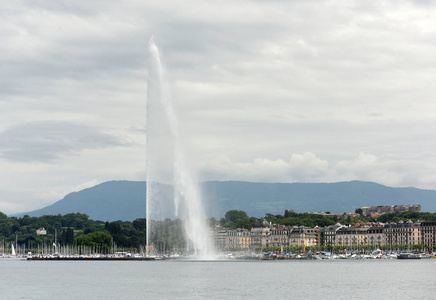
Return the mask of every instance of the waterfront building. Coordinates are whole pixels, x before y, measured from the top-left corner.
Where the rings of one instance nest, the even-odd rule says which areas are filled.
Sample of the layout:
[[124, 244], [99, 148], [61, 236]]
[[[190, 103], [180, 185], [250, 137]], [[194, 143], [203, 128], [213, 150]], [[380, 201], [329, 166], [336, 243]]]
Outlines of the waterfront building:
[[318, 230], [314, 228], [303, 226], [295, 226], [289, 229], [289, 246], [316, 246], [317, 244]]
[[372, 247], [373, 249], [378, 248], [386, 244], [384, 230], [384, 225], [380, 224], [376, 224], [376, 225], [369, 227], [367, 231], [367, 245]]
[[270, 223], [264, 219], [264, 220], [261, 221], [257, 220], [253, 223], [251, 230], [251, 247], [252, 249], [261, 248], [267, 247], [268, 244], [269, 246], [271, 234], [271, 227], [272, 227]]
[[245, 229], [237, 228], [239, 229], [229, 230], [227, 231], [226, 240], [225, 238], [226, 249], [231, 250], [238, 250], [249, 249], [251, 246], [251, 233], [249, 230]]
[[215, 249], [220, 250], [224, 250], [226, 247], [226, 239], [228, 228], [225, 228], [221, 226], [214, 226], [211, 231], [211, 238], [214, 245]]
[[336, 223], [335, 225], [319, 228], [318, 235], [319, 236], [318, 241], [319, 241], [318, 245], [322, 246], [326, 246], [330, 245], [332, 246], [336, 245], [336, 234], [337, 230], [344, 227], [344, 225], [339, 224], [341, 223]]
[[425, 221], [421, 222], [421, 234], [422, 244], [425, 245], [426, 249], [430, 252], [432, 252], [436, 250], [435, 245], [436, 247], [436, 221]]
[[367, 244], [368, 241], [367, 234], [369, 226], [365, 224], [355, 224], [354, 226], [339, 228], [336, 233], [336, 246], [342, 246], [346, 247], [350, 249], [357, 249]]
[[[273, 224], [264, 219], [262, 220], [256, 220], [252, 225], [251, 230], [241, 228], [232, 230], [219, 226], [214, 227], [211, 233], [216, 249], [220, 250], [253, 249], [261, 249], [266, 247], [297, 246], [301, 247], [320, 246], [340, 246], [345, 247], [351, 250], [356, 249], [376, 249], [386, 245], [392, 249], [411, 250], [416, 248], [431, 251], [436, 251], [436, 221], [420, 221], [415, 223], [410, 220], [406, 222], [402, 221], [395, 223], [388, 224], [378, 223], [364, 223], [345, 226], [338, 223], [334, 225], [318, 228], [318, 225], [314, 228], [303, 226], [289, 226]], [[423, 246], [413, 246], [422, 244]]]
[[414, 223], [410, 220], [406, 222], [402, 221], [395, 223], [391, 223], [386, 225], [384, 231], [386, 241], [386, 245], [389, 245], [395, 247], [399, 247], [402, 249], [411, 249], [413, 245], [419, 244], [422, 240], [421, 239], [421, 222], [416, 222]]
[[273, 226], [271, 230], [271, 234], [269, 242], [269, 246], [276, 247], [286, 246], [289, 245], [289, 239], [288, 232], [290, 228], [290, 226], [278, 225], [273, 225]]

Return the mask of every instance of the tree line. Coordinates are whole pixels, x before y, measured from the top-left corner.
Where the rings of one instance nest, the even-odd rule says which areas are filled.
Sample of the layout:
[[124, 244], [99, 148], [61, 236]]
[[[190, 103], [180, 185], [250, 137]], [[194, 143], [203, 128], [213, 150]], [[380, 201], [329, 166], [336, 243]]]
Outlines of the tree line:
[[[25, 215], [19, 218], [15, 217], [9, 217], [0, 211], [0, 241], [2, 245], [7, 244], [16, 244], [19, 246], [24, 246], [28, 249], [36, 248], [39, 245], [51, 244], [55, 243], [59, 245], [97, 246], [101, 248], [109, 250], [114, 244], [119, 248], [137, 248], [141, 245], [145, 245], [146, 241], [146, 223], [145, 219], [137, 219], [132, 222], [126, 221], [121, 221], [107, 222], [90, 220], [88, 215], [79, 213], [72, 213], [64, 215], [46, 215], [39, 217], [32, 217]], [[37, 235], [37, 230], [44, 227], [46, 234]]]

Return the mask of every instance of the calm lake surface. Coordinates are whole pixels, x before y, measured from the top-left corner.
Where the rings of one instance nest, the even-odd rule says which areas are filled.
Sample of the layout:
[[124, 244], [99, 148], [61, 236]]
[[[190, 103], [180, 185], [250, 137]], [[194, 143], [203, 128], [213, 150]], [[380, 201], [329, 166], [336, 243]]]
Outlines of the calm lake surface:
[[0, 263], [0, 299], [162, 299], [341, 299], [436, 299], [436, 259], [418, 260], [324, 260], [302, 261], [295, 260], [279, 261], [181, 261], [174, 260], [164, 261], [27, 261], [1, 258]]

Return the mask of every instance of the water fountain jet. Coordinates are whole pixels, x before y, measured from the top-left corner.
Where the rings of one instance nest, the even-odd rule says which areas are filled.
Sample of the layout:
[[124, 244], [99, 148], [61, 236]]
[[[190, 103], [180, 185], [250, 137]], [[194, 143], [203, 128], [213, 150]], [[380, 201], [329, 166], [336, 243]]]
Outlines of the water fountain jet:
[[[147, 192], [146, 196], [147, 234], [147, 256], [151, 251], [190, 252], [200, 259], [214, 258], [214, 252], [210, 238], [210, 229], [207, 224], [199, 185], [195, 175], [187, 161], [179, 129], [177, 117], [164, 77], [164, 69], [161, 62], [159, 52], [152, 38], [149, 43], [148, 50], [148, 73], [147, 110]], [[178, 227], [183, 222], [183, 229]], [[179, 235], [183, 233], [183, 240]]]

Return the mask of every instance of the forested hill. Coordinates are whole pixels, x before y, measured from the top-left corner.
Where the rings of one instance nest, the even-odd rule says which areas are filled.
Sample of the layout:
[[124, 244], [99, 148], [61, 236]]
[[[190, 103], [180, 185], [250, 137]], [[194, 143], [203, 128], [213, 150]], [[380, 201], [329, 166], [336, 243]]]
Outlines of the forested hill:
[[[202, 188], [206, 202], [206, 209], [208, 216], [220, 218], [229, 210], [244, 210], [249, 216], [262, 217], [267, 213], [274, 214], [283, 214], [284, 210], [291, 209], [297, 212], [314, 212], [318, 211], [343, 212], [354, 211], [357, 207], [366, 206], [412, 204], [420, 204], [423, 211], [436, 212], [436, 191], [413, 188], [393, 188], [370, 182], [355, 181], [334, 183], [257, 183], [232, 181], [222, 182], [204, 182]], [[146, 183], [130, 181], [109, 181], [88, 189], [69, 194], [61, 200], [47, 207], [34, 211], [18, 214], [16, 216], [27, 214], [31, 216], [37, 216], [54, 214], [85, 213], [92, 219], [105, 221], [124, 220], [129, 221], [146, 216]]]

